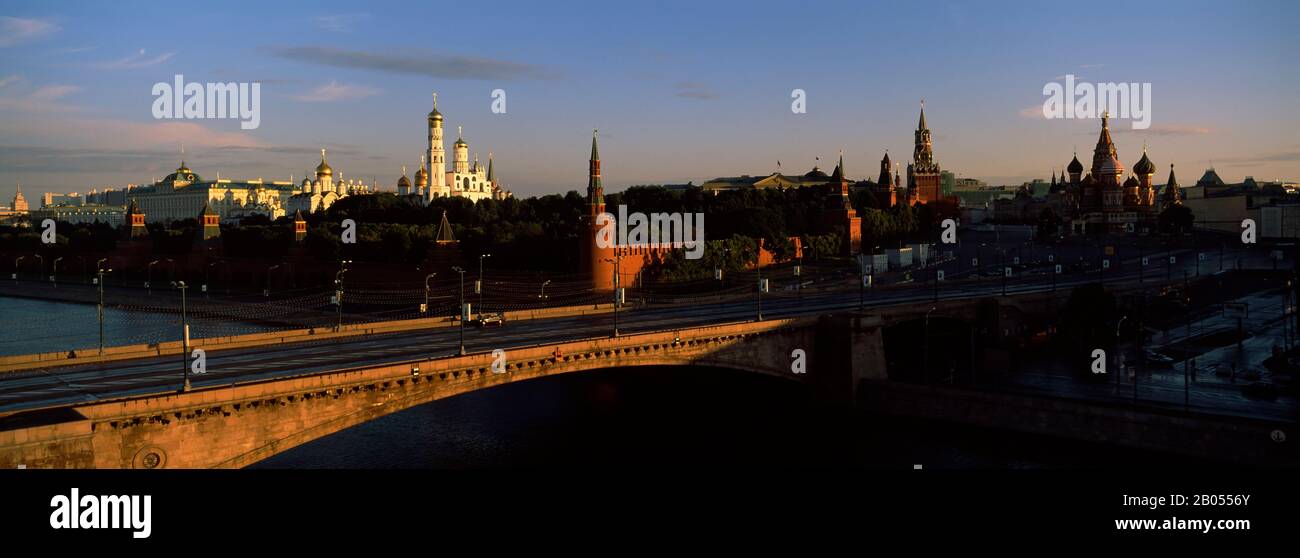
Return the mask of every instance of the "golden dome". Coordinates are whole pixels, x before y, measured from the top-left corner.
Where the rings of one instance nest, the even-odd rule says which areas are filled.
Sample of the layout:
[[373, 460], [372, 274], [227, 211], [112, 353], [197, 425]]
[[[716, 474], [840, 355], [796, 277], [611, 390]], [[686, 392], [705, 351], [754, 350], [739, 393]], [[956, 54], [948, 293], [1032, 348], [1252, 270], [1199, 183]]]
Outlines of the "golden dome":
[[323, 175], [332, 176], [333, 171], [331, 167], [327, 163], [325, 159], [325, 149], [321, 150], [322, 159], [320, 164], [315, 168], [317, 176]]

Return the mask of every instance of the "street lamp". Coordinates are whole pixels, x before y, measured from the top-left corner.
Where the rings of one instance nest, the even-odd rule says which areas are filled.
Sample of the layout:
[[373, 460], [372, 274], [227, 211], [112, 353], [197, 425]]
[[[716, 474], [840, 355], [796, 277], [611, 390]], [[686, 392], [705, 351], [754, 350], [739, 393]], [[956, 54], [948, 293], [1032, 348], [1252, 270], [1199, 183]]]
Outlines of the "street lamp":
[[757, 306], [756, 321], [763, 321], [762, 309], [763, 279], [761, 273], [761, 246], [756, 252], [756, 271], [758, 280], [756, 285], [757, 301]]
[[34, 254], [34, 257], [39, 260], [38, 279], [39, 280], [40, 275], [43, 274], [43, 256], [40, 254]]
[[427, 275], [424, 282], [424, 304], [423, 308], [422, 313], [426, 313], [428, 310], [429, 298], [430, 290], [429, 281], [436, 277], [437, 273], [436, 272]]
[[613, 337], [619, 337], [618, 322], [618, 312], [620, 303], [621, 285], [620, 269], [621, 263], [621, 252], [616, 252], [616, 257], [612, 259], [607, 258], [603, 261], [614, 263], [615, 267], [613, 280], [614, 292], [614, 300], [613, 304], [614, 316], [614, 322]]
[[343, 275], [347, 270], [346, 266], [353, 262], [350, 260], [340, 260], [340, 268], [336, 275], [335, 283], [336, 289], [337, 321], [335, 331], [341, 331], [342, 321], [342, 311], [344, 290], [343, 283]]
[[539, 295], [539, 299], [545, 300], [547, 298], [545, 294], [545, 289], [546, 285], [550, 284], [552, 281], [548, 279], [541, 284], [541, 292]]
[[458, 267], [453, 267], [452, 270], [460, 274], [460, 285], [459, 289], [460, 295], [460, 313], [459, 320], [460, 324], [459, 331], [459, 355], [466, 355], [464, 340], [464, 328], [467, 312], [466, 313], [464, 298], [464, 277], [465, 269]]
[[266, 274], [266, 287], [264, 290], [264, 297], [269, 297], [271, 284], [271, 273], [272, 271], [281, 267], [279, 264], [268, 267]]
[[479, 300], [479, 313], [482, 314], [483, 310], [483, 299], [486, 286], [483, 275], [483, 267], [484, 259], [491, 257], [491, 254], [481, 254], [479, 258], [478, 290]]
[[188, 392], [191, 388], [189, 377], [189, 352], [188, 348], [189, 332], [187, 317], [186, 295], [187, 285], [183, 280], [178, 282], [173, 282], [173, 287], [177, 288], [181, 291], [182, 303], [182, 358], [184, 383], [182, 388], [182, 392]]
[[59, 262], [64, 258], [61, 256], [54, 259], [52, 266], [52, 270], [50, 278], [50, 282], [54, 283], [57, 275], [57, 267]]
[[25, 259], [25, 256], [20, 256], [15, 259], [14, 273], [13, 277], [16, 282], [18, 280], [20, 264], [23, 259]]
[[104, 348], [104, 332], [103, 328], [104, 318], [104, 274], [112, 271], [112, 269], [102, 267], [102, 264], [108, 260], [108, 258], [103, 258], [98, 261], [96, 265], [97, 269], [97, 276], [99, 301], [98, 308], [99, 336], [99, 354], [102, 355]]
[[210, 293], [209, 289], [210, 283], [210, 271], [212, 267], [216, 265], [221, 262], [213, 261], [215, 262], [208, 263], [205, 267], [205, 272], [203, 288], [205, 295], [210, 298]]
[[929, 355], [930, 338], [929, 331], [929, 324], [930, 314], [937, 309], [937, 306], [933, 306], [925, 313], [924, 320], [924, 345], [923, 358], [924, 360], [922, 373], [923, 375], [923, 383], [928, 383]]
[[148, 290], [149, 294], [151, 294], [151, 287], [152, 267], [158, 263], [159, 263], [159, 260], [155, 260], [147, 263], [147, 277], [145, 285]]
[[1115, 344], [1116, 360], [1117, 367], [1120, 369], [1116, 371], [1116, 392], [1117, 396], [1120, 385], [1120, 377], [1123, 370], [1123, 365], [1122, 352], [1120, 342], [1120, 330], [1123, 322], [1127, 319], [1127, 315], [1125, 315], [1117, 322], [1115, 336], [1116, 340]]

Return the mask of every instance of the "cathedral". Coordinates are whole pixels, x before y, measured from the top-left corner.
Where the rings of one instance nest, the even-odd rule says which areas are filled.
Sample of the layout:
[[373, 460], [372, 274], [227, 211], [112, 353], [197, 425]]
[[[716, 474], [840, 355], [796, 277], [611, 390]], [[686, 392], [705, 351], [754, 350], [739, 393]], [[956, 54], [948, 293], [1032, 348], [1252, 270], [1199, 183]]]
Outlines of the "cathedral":
[[427, 116], [428, 141], [427, 149], [413, 180], [406, 178], [405, 167], [397, 185], [398, 194], [402, 196], [414, 196], [427, 205], [433, 198], [456, 196], [468, 198], [471, 202], [486, 199], [502, 200], [510, 196], [510, 192], [501, 188], [496, 176], [491, 153], [489, 153], [486, 167], [479, 162], [477, 152], [471, 164], [468, 144], [463, 137], [463, 130], [458, 126], [458, 138], [453, 145], [453, 159], [451, 171], [446, 168], [443, 129], [444, 117], [437, 107], [437, 93], [433, 94], [433, 110]]
[[[1071, 233], [1129, 233], [1153, 230], [1162, 204], [1157, 202], [1155, 186], [1152, 181], [1156, 168], [1145, 151], [1126, 180], [1121, 180], [1125, 170], [1119, 159], [1108, 126], [1108, 114], [1103, 113], [1101, 131], [1094, 152], [1091, 166], [1087, 173], [1076, 155], [1067, 166], [1068, 183], [1062, 175], [1062, 181], [1057, 183], [1054, 175], [1051, 191], [1057, 198]], [[1177, 188], [1171, 167], [1170, 182], [1176, 186], [1170, 190], [1175, 197]], [[1163, 200], [1166, 205], [1171, 201]]]

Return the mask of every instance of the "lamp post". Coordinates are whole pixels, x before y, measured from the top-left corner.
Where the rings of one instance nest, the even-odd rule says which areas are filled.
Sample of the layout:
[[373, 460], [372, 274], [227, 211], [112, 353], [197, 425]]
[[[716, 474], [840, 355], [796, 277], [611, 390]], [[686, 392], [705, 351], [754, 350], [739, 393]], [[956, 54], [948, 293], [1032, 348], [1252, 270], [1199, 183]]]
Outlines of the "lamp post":
[[43, 264], [43, 256], [40, 254], [34, 254], [34, 257], [39, 260], [38, 277], [38, 281], [43, 272], [44, 269]]
[[24, 256], [20, 256], [15, 259], [14, 272], [14, 279], [16, 283], [18, 281], [20, 265], [21, 261], [26, 258]]
[[484, 270], [483, 267], [484, 259], [491, 257], [491, 254], [481, 254], [479, 258], [478, 290], [479, 300], [479, 313], [482, 314], [483, 310], [483, 300], [486, 287], [483, 274]]
[[756, 269], [758, 281], [757, 280], [756, 291], [757, 296], [756, 298], [757, 304], [756, 321], [763, 321], [762, 310], [763, 280], [761, 273], [761, 251], [756, 252]]
[[281, 267], [279, 264], [267, 267], [266, 278], [266, 287], [264, 290], [264, 297], [269, 297], [271, 285], [271, 272]]
[[206, 297], [210, 298], [210, 272], [211, 268], [219, 263], [221, 263], [216, 261], [209, 263], [205, 266], [205, 272], [203, 288]]
[[460, 324], [459, 331], [459, 355], [466, 355], [464, 341], [464, 325], [467, 313], [465, 308], [464, 295], [464, 276], [465, 270], [459, 267], [453, 267], [452, 270], [460, 274], [460, 301], [459, 320]]
[[1118, 369], [1116, 372], [1116, 392], [1117, 396], [1120, 386], [1120, 381], [1123, 370], [1123, 362], [1120, 341], [1120, 331], [1122, 324], [1127, 318], [1125, 314], [1117, 323], [1115, 336], [1116, 338], [1115, 350], [1116, 354], [1116, 362]]
[[427, 275], [424, 282], [424, 289], [425, 293], [424, 298], [424, 310], [422, 310], [422, 313], [426, 313], [428, 309], [430, 290], [429, 281], [436, 277], [437, 273], [436, 272]]
[[550, 284], [552, 281], [548, 279], [544, 281], [541, 285], [541, 291], [539, 295], [539, 299], [544, 300], [546, 299], [545, 290], [546, 285]]
[[102, 264], [108, 260], [108, 258], [98, 260], [97, 265], [97, 277], [99, 302], [98, 307], [99, 339], [99, 354], [103, 355], [104, 345], [104, 274], [112, 271], [112, 269], [102, 267]]
[[173, 282], [173, 286], [181, 291], [182, 303], [182, 357], [184, 384], [183, 382], [182, 392], [188, 392], [191, 388], [189, 377], [189, 359], [190, 357], [188, 348], [189, 332], [187, 317], [186, 294], [187, 286], [184, 281]]
[[52, 264], [52, 269], [50, 279], [51, 282], [54, 283], [56, 282], [57, 272], [57, 267], [59, 262], [64, 259], [61, 255], [60, 257], [55, 258]]
[[151, 294], [151, 289], [152, 267], [158, 263], [159, 263], [159, 260], [155, 260], [147, 263], [147, 277], [145, 285], [149, 294]]
[[621, 263], [621, 252], [615, 251], [616, 257], [612, 259], [606, 258], [605, 261], [614, 263], [615, 265], [613, 281], [614, 293], [613, 310], [614, 308], [614, 316], [613, 337], [619, 337], [618, 320], [618, 311], [620, 303], [621, 285], [620, 267]]
[[924, 360], [922, 373], [923, 377], [923, 383], [928, 383], [929, 355], [930, 338], [929, 331], [929, 322], [930, 314], [937, 309], [937, 306], [933, 306], [925, 313], [924, 322], [924, 343], [923, 360]]
[[348, 270], [346, 266], [353, 262], [350, 260], [340, 260], [340, 270], [336, 274], [335, 282], [336, 286], [337, 321], [335, 331], [341, 331], [342, 321], [342, 311], [344, 294], [343, 277], [346, 271]]

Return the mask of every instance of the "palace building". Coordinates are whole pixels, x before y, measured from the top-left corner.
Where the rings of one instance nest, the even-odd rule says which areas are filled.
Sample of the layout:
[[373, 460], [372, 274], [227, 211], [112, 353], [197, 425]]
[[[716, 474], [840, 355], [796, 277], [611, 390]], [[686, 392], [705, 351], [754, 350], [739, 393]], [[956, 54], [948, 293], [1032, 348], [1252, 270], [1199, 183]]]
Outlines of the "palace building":
[[336, 177], [321, 149], [321, 161], [315, 171], [315, 179], [305, 177], [299, 186], [292, 181], [236, 180], [218, 178], [208, 180], [191, 170], [183, 160], [175, 171], [150, 185], [131, 189], [127, 195], [151, 221], [168, 221], [194, 218], [207, 206], [223, 220], [234, 220], [255, 215], [263, 215], [273, 220], [300, 210], [308, 213], [327, 208], [340, 198], [355, 194], [370, 193], [370, 187], [358, 181], [344, 180], [341, 173]]

